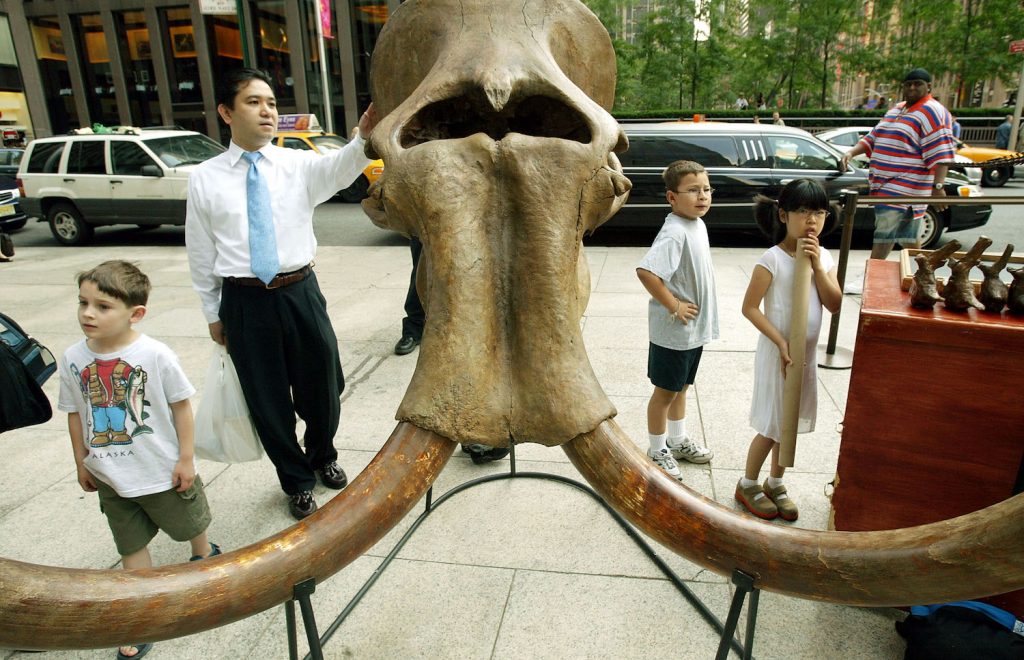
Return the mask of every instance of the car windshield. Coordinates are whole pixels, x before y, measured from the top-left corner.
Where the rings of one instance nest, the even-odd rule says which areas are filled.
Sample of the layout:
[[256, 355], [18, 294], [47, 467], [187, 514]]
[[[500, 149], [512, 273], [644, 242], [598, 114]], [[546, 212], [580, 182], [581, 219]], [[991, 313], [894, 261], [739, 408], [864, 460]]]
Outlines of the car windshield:
[[345, 140], [338, 136], [330, 135], [324, 135], [320, 136], [313, 136], [308, 139], [315, 145], [318, 151], [324, 152], [341, 149], [343, 147], [348, 143]]
[[189, 134], [145, 140], [145, 144], [169, 167], [175, 167], [200, 163], [225, 151], [224, 147], [206, 136], [199, 134]]

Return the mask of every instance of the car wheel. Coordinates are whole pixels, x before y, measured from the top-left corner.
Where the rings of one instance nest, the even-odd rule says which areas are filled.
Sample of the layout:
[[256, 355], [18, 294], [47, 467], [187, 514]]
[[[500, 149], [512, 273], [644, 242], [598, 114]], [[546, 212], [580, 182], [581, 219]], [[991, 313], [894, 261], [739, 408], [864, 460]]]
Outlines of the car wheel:
[[998, 167], [994, 168], [984, 168], [982, 171], [982, 184], [988, 187], [1001, 187], [1009, 180], [1011, 172], [1010, 168], [1006, 167]]
[[94, 228], [83, 220], [80, 213], [73, 205], [61, 203], [53, 206], [50, 210], [48, 216], [48, 221], [52, 234], [58, 242], [68, 246], [83, 245], [90, 241], [94, 232]]
[[930, 206], [926, 211], [925, 215], [920, 224], [918, 235], [918, 241], [922, 249], [931, 249], [936, 245], [944, 230], [944, 224], [942, 220]]
[[344, 202], [351, 203], [358, 203], [367, 197], [369, 182], [367, 178], [364, 174], [360, 174], [358, 178], [347, 188], [339, 192], [338, 195]]

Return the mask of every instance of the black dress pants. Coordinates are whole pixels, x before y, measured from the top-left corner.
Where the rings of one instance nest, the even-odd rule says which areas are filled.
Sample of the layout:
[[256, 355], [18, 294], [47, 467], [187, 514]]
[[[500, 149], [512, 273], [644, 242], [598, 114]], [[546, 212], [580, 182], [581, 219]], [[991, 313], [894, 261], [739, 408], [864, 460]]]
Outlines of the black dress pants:
[[[259, 437], [277, 472], [282, 489], [289, 495], [314, 488], [316, 481], [314, 470], [338, 459], [333, 440], [340, 421], [340, 396], [345, 386], [336, 337], [315, 274], [311, 273], [304, 280], [286, 287], [270, 290], [224, 282], [220, 312], [226, 335], [228, 351], [234, 364]], [[306, 422], [305, 453], [297, 442], [295, 414]]]
[[421, 241], [415, 237], [411, 237], [410, 248], [412, 260], [412, 268], [407, 296], [404, 306], [406, 316], [402, 320], [402, 336], [410, 336], [419, 342], [422, 338], [425, 322], [425, 312], [416, 288], [417, 273], [422, 247]]

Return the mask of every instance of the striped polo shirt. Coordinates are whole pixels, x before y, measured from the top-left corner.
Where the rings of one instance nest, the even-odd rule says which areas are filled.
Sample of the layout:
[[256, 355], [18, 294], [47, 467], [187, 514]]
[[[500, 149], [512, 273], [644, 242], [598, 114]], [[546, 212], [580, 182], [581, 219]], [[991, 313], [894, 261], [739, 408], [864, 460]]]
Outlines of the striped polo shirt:
[[[938, 164], [952, 161], [955, 154], [955, 142], [951, 130], [952, 118], [946, 108], [931, 96], [926, 96], [909, 108], [903, 101], [889, 110], [870, 133], [862, 139], [870, 160], [869, 178], [872, 194], [886, 196], [931, 196], [933, 176], [931, 170]], [[915, 218], [923, 218], [927, 205], [913, 205]], [[879, 205], [883, 207], [902, 209], [906, 205]]]

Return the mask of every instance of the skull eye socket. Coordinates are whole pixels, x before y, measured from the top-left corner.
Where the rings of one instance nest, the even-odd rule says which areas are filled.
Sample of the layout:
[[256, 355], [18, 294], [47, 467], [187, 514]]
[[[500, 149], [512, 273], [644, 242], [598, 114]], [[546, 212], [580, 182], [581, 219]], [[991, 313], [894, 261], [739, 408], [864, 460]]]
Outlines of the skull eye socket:
[[520, 100], [513, 99], [499, 111], [495, 111], [481, 91], [477, 90], [461, 96], [447, 99], [425, 106], [403, 127], [400, 141], [403, 148], [409, 148], [429, 141], [464, 138], [479, 133], [484, 133], [494, 140], [499, 140], [511, 133], [589, 143], [592, 138], [591, 127], [582, 113], [557, 99], [539, 95], [526, 97]]

